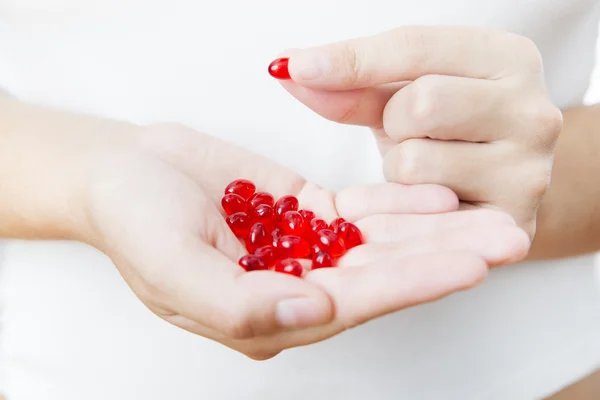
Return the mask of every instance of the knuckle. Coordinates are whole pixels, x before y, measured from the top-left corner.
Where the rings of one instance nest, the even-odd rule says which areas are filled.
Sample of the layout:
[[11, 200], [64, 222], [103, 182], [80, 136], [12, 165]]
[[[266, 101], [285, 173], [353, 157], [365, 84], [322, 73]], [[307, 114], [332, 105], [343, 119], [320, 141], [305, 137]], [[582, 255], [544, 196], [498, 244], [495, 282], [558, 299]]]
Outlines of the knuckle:
[[366, 80], [369, 78], [366, 73], [361, 62], [361, 59], [357, 53], [355, 46], [347, 44], [342, 46], [339, 53], [339, 60], [333, 60], [334, 69], [341, 69], [339, 76], [343, 76], [343, 85], [353, 87], [359, 82]]
[[432, 54], [421, 49], [431, 47], [430, 39], [425, 30], [417, 27], [401, 27], [393, 31], [394, 38], [393, 42], [397, 48], [396, 52], [409, 54], [410, 56], [404, 59], [402, 67], [403, 70], [408, 77], [417, 77], [421, 73], [423, 64], [427, 62], [427, 58]]
[[440, 81], [438, 77], [433, 75], [427, 75], [419, 78], [410, 84], [412, 98], [409, 102], [408, 111], [410, 116], [418, 126], [425, 126], [429, 125], [438, 113], [440, 104]]
[[536, 121], [538, 125], [541, 129], [545, 136], [549, 138], [553, 142], [556, 140], [563, 127], [563, 116], [562, 112], [558, 107], [554, 106], [551, 102], [547, 101], [545, 106], [541, 107], [540, 111], [536, 116]]
[[551, 180], [552, 166], [552, 159], [549, 157], [540, 162], [538, 167], [536, 171], [530, 179], [529, 186], [531, 194], [534, 199], [541, 199], [549, 188]]
[[422, 183], [423, 178], [422, 174], [423, 170], [423, 165], [422, 161], [426, 153], [426, 145], [424, 140], [420, 139], [409, 139], [397, 145], [386, 154], [383, 161], [385, 178], [389, 181], [406, 184], [413, 184]]
[[527, 68], [531, 73], [542, 73], [544, 69], [543, 66], [543, 58], [541, 52], [535, 42], [529, 38], [518, 34], [508, 33], [509, 42], [513, 46], [509, 47], [517, 50], [520, 60]]
[[543, 99], [530, 99], [524, 102], [519, 102], [519, 109], [524, 121], [528, 121], [524, 126], [528, 127], [530, 131], [530, 137], [540, 150], [545, 151], [549, 148], [553, 149], [556, 141], [563, 127], [563, 115], [561, 110], [544, 97]]

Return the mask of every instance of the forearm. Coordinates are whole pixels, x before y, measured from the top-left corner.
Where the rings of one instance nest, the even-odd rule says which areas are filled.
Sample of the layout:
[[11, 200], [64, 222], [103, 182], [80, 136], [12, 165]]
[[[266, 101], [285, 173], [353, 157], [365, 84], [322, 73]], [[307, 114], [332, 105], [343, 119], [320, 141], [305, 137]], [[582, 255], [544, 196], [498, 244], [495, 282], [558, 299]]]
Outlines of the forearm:
[[600, 250], [600, 105], [596, 106], [575, 108], [564, 112], [564, 128], [560, 135], [555, 152], [555, 159], [550, 187], [543, 200], [538, 215], [537, 231], [528, 259], [538, 259], [559, 258], [589, 253]]
[[109, 143], [121, 140], [118, 135], [120, 123], [46, 109], [25, 104], [7, 96], [0, 95], [0, 237], [11, 238], [69, 239], [77, 236], [86, 220], [85, 197], [86, 180], [95, 158]]

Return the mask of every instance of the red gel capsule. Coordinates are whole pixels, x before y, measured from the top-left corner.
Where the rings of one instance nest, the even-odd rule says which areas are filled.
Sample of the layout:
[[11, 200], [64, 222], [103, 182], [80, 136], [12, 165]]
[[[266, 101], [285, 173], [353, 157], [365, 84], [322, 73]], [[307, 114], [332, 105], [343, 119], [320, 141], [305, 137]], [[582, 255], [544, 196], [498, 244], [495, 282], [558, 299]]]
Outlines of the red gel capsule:
[[274, 212], [273, 207], [266, 204], [260, 204], [256, 207], [250, 209], [249, 215], [253, 222], [259, 222], [265, 225], [266, 228], [270, 230], [273, 226], [275, 222], [274, 216]]
[[291, 258], [288, 258], [277, 261], [272, 269], [277, 272], [284, 273], [300, 277], [302, 276], [303, 270], [302, 265], [298, 261]]
[[250, 181], [245, 179], [239, 179], [233, 181], [226, 186], [225, 190], [225, 194], [234, 193], [239, 195], [247, 201], [255, 192], [256, 188], [254, 184]]
[[348, 250], [352, 248], [360, 245], [364, 243], [364, 239], [362, 234], [360, 230], [357, 226], [349, 222], [345, 222], [340, 224], [338, 228], [337, 233], [342, 241], [344, 242], [345, 246]]
[[317, 233], [321, 230], [329, 228], [328, 224], [322, 219], [316, 218], [310, 221], [310, 228], [312, 232]]
[[281, 228], [286, 234], [291, 235], [302, 236], [305, 230], [305, 223], [304, 219], [300, 213], [296, 211], [288, 211], [283, 214], [281, 224]]
[[248, 254], [243, 256], [239, 259], [238, 264], [241, 266], [247, 271], [263, 270], [267, 269], [263, 261], [259, 256], [253, 255]]
[[228, 216], [237, 212], [246, 212], [247, 208], [246, 201], [240, 196], [234, 193], [229, 193], [222, 198], [221, 203], [222, 207]]
[[290, 235], [285, 235], [280, 237], [277, 243], [277, 248], [279, 253], [282, 257], [297, 258], [305, 258], [311, 255], [311, 247], [309, 243], [303, 238], [298, 236]]
[[327, 229], [322, 229], [317, 234], [317, 238], [316, 243], [319, 247], [322, 250], [329, 253], [333, 258], [337, 258], [343, 255], [346, 250], [343, 242], [336, 233], [332, 231]]
[[304, 209], [299, 211], [300, 215], [302, 215], [302, 216], [307, 224], [311, 221], [316, 217], [315, 213], [309, 210], [304, 210]]
[[251, 221], [249, 217], [246, 213], [242, 212], [238, 212], [228, 216], [226, 220], [228, 225], [236, 237], [244, 239], [248, 236], [251, 225]]
[[[311, 247], [311, 252], [313, 255], [313, 256], [321, 251], [321, 250], [317, 244], [313, 244]], [[316, 238], [316, 235], [315, 236]]]
[[339, 227], [339, 225], [347, 221], [343, 218], [335, 218], [331, 223], [329, 227], [333, 232], [337, 233], [337, 231]]
[[283, 232], [278, 227], [271, 232], [272, 242], [273, 247], [277, 248], [279, 241], [279, 239], [283, 236]]
[[297, 211], [299, 206], [298, 198], [290, 195], [286, 195], [277, 200], [274, 207], [275, 211], [275, 214], [277, 218], [281, 219], [284, 213], [288, 211]]
[[311, 243], [315, 243], [317, 239], [317, 234], [320, 230], [329, 228], [328, 224], [322, 219], [318, 218], [314, 218], [314, 219], [310, 221], [304, 235]]
[[324, 251], [320, 251], [314, 255], [312, 261], [312, 269], [326, 268], [335, 266], [334, 265], [334, 263], [333, 259], [330, 254]]
[[247, 241], [246, 242], [246, 247], [251, 254], [258, 248], [270, 244], [270, 239], [268, 235], [264, 225], [261, 223], [254, 223], [250, 229]]
[[269, 268], [276, 262], [278, 258], [278, 254], [275, 248], [271, 245], [267, 245], [254, 250], [254, 254], [262, 259], [266, 267]]
[[255, 208], [260, 205], [263, 204], [270, 205], [268, 206], [273, 207], [274, 203], [274, 198], [270, 193], [264, 192], [258, 192], [253, 195], [252, 195], [248, 201], [248, 206], [251, 208]]
[[278, 58], [271, 62], [268, 68], [269, 74], [273, 77], [277, 79], [283, 80], [287, 80], [291, 79], [288, 68], [289, 58]]

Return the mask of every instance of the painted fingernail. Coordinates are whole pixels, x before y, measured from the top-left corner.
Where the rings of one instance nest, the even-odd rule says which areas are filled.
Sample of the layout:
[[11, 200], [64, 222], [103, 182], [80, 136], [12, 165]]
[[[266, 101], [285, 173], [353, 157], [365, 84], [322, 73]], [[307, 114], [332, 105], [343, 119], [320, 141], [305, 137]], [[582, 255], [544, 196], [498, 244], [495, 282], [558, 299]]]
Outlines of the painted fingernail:
[[293, 64], [293, 69], [294, 75], [304, 80], [313, 80], [319, 78], [329, 71], [330, 67], [330, 59], [327, 52], [321, 49], [309, 49], [299, 51], [294, 55]]
[[278, 58], [271, 62], [268, 68], [269, 74], [273, 77], [280, 80], [287, 80], [291, 79], [288, 68], [289, 58]]
[[296, 298], [294, 299], [288, 299], [280, 301], [276, 307], [276, 318], [281, 325], [288, 328], [299, 328], [319, 325], [328, 322], [328, 311], [319, 305], [318, 303], [311, 299], [305, 298]]

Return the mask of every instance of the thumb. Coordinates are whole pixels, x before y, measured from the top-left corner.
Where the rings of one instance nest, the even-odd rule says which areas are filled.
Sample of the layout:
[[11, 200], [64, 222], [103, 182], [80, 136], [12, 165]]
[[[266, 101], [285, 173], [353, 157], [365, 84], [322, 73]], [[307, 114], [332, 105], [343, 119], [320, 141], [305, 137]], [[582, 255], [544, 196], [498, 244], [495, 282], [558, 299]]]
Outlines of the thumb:
[[[331, 90], [309, 87], [293, 79], [289, 79], [289, 75], [271, 74], [279, 79], [283, 87], [294, 97], [314, 112], [327, 119], [338, 123], [379, 128], [383, 125], [383, 112], [386, 105], [394, 94], [410, 82], [390, 83], [372, 87], [348, 90]], [[272, 62], [268, 71], [272, 71], [272, 66], [277, 65], [284, 70], [289, 69], [291, 75], [293, 70], [296, 51], [288, 51], [285, 56]]]
[[371, 127], [376, 129], [382, 127], [384, 109], [389, 99], [404, 85], [400, 84], [392, 84], [384, 86], [345, 91], [330, 91], [305, 87], [289, 81], [281, 81], [282, 86], [295, 98], [307, 107], [324, 118], [338, 123], [352, 125]]
[[165, 256], [155, 260], [157, 269], [169, 271], [158, 284], [164, 291], [162, 308], [208, 328], [230, 339], [248, 339], [258, 336], [272, 334], [284, 329], [295, 329], [326, 324], [333, 319], [333, 309], [328, 295], [316, 286], [302, 279], [269, 271], [259, 271], [245, 272], [235, 261], [240, 255], [238, 242], [223, 221], [219, 220], [217, 230], [213, 236], [215, 248], [200, 239], [193, 240], [197, 233], [182, 237], [175, 232], [171, 232], [175, 237], [179, 236], [179, 240], [170, 241], [173, 245], [165, 242], [161, 253]]

